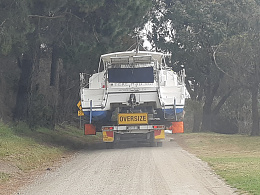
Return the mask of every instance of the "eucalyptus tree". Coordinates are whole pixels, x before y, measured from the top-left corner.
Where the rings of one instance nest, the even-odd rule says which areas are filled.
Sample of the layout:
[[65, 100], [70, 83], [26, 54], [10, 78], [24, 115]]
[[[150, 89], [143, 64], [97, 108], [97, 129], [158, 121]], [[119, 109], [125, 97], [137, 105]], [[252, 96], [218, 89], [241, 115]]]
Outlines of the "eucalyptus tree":
[[[24, 69], [23, 73], [31, 74], [27, 78], [31, 81], [26, 83], [29, 91], [22, 91], [17, 97], [17, 112], [18, 118], [24, 117], [27, 118], [32, 118], [32, 124], [38, 120], [34, 115], [39, 115], [38, 107], [32, 103], [36, 102], [33, 96], [40, 97], [37, 91], [39, 87], [36, 82], [32, 82], [32, 78], [39, 76], [39, 62], [47, 55], [51, 55], [51, 66], [50, 85], [51, 89], [54, 93], [58, 93], [55, 98], [46, 103], [48, 106], [54, 104], [52, 109], [54, 114], [48, 119], [56, 122], [55, 115], [59, 100], [54, 100], [63, 94], [66, 98], [61, 99], [58, 112], [66, 114], [71, 113], [76, 101], [78, 92], [77, 93], [78, 71], [86, 71], [90, 73], [94, 71], [98, 64], [98, 57], [103, 53], [114, 50], [125, 49], [129, 47], [126, 42], [129, 42], [128, 34], [145, 22], [145, 17], [152, 5], [152, 1], [147, 0], [143, 1], [137, 0], [126, 1], [114, 0], [102, 0], [98, 1], [90, 0], [60, 0], [56, 1], [50, 0], [31, 0], [29, 8], [30, 12], [28, 16], [30, 23], [35, 28], [27, 36], [28, 48], [21, 57], [21, 64], [23, 64]], [[58, 68], [60, 59], [63, 59], [63, 77], [59, 79], [62, 83], [58, 83]], [[21, 105], [25, 105], [27, 101], [27, 109], [21, 109]], [[70, 100], [63, 107], [65, 99]], [[60, 111], [69, 106], [65, 112]], [[61, 118], [67, 117], [61, 114]], [[70, 91], [68, 94], [68, 87]], [[37, 102], [43, 102], [42, 100]]]
[[15, 55], [19, 55], [20, 54], [25, 50], [26, 50], [26, 34], [33, 30], [33, 28], [29, 21], [27, 16], [28, 16], [29, 11], [28, 6], [29, 4], [27, 0], [16, 0], [12, 1], [6, 0], [1, 0], [0, 3], [0, 54], [5, 55], [7, 55], [11, 53]]
[[[1, 0], [0, 3], [0, 62], [1, 74], [0, 78], [1, 88], [0, 94], [1, 98], [0, 103], [0, 111], [3, 118], [8, 115], [12, 115], [1, 109], [6, 106], [8, 111], [12, 110], [15, 103], [12, 97], [16, 95], [17, 85], [16, 83], [19, 78], [19, 68], [16, 70], [14, 70], [15, 65], [13, 65], [22, 53], [26, 51], [28, 47], [27, 42], [27, 34], [33, 31], [33, 27], [30, 22], [28, 17], [29, 11], [29, 0], [15, 0], [11, 1], [7, 0]], [[23, 82], [19, 90], [27, 91], [27, 79], [25, 74]], [[17, 66], [21, 67], [20, 62]], [[2, 88], [2, 85], [7, 86], [3, 88]], [[12, 102], [8, 103], [11, 98]], [[20, 110], [24, 110], [22, 106]], [[6, 87], [10, 90], [5, 90]]]
[[[191, 98], [198, 101], [203, 100], [203, 104], [202, 131], [211, 130], [211, 125], [212, 121], [222, 106], [234, 89], [230, 88], [224, 93], [219, 92], [222, 81], [226, 76], [216, 65], [214, 59], [215, 48], [224, 41], [235, 35], [248, 30], [248, 21], [250, 15], [257, 5], [255, 1], [247, 0], [237, 0], [233, 1], [227, 0], [216, 1], [196, 0], [191, 1], [185, 0], [160, 0], [158, 3], [153, 15], [152, 21], [153, 25], [152, 41], [157, 48], [172, 53], [172, 61], [175, 62], [175, 67], [182, 65], [185, 67], [187, 76], [186, 81], [186, 85], [191, 95]], [[198, 131], [198, 123], [195, 127], [194, 131]], [[220, 101], [216, 102], [217, 98]]]
[[[258, 31], [256, 34], [252, 28], [251, 31], [247, 33], [236, 36], [222, 44], [218, 49], [216, 53], [216, 63], [222, 64], [224, 60], [224, 62], [230, 65], [227, 67], [221, 67], [221, 70], [239, 84], [243, 89], [248, 89], [251, 94], [251, 111], [252, 125], [251, 136], [260, 135], [259, 122], [259, 109], [258, 102], [260, 78], [260, 34]], [[257, 24], [253, 26], [257, 27]]]
[[[251, 95], [251, 115], [252, 124], [251, 131], [251, 136], [260, 135], [259, 122], [259, 107], [258, 103], [260, 76], [260, 62], [259, 64], [260, 57], [259, 53], [260, 49], [259, 45], [260, 35], [260, 25], [259, 21], [260, 15], [260, 2], [258, 0], [254, 1], [248, 1], [248, 8], [240, 18], [245, 18], [243, 25], [239, 24], [244, 27], [244, 32], [234, 36], [227, 40], [226, 40], [216, 48], [214, 57], [216, 64], [220, 70], [230, 77], [234, 81], [239, 84], [240, 87], [245, 90], [248, 90]], [[228, 67], [223, 65], [228, 64]]]

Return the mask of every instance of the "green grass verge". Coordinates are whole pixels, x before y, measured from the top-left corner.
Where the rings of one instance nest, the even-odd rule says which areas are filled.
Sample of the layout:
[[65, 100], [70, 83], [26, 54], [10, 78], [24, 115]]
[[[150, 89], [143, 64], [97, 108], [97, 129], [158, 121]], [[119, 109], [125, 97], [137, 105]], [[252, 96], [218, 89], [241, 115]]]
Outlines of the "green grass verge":
[[[32, 132], [25, 123], [20, 123], [14, 126], [10, 127], [0, 122], [0, 160], [6, 164], [10, 164], [21, 171], [26, 172], [32, 170], [37, 169], [43, 166], [51, 166], [52, 163], [60, 159], [65, 155], [70, 153], [73, 151], [87, 147], [87, 144], [91, 142], [97, 141], [101, 139], [101, 134], [97, 134], [96, 136], [84, 136], [83, 131], [78, 129], [74, 127], [58, 127], [55, 131], [43, 128], [40, 128]], [[5, 182], [9, 180], [13, 175], [5, 172], [0, 172], [0, 182]]]
[[260, 137], [253, 137], [241, 135], [232, 135], [212, 134], [200, 133], [194, 134], [189, 134], [177, 135], [176, 141], [189, 151], [193, 153], [204, 161], [208, 162], [210, 166], [214, 169], [216, 173], [226, 180], [227, 183], [236, 188], [242, 191], [245, 191], [251, 194], [256, 194], [260, 195]]
[[0, 172], [0, 183], [8, 181], [10, 179], [11, 175], [6, 173]]

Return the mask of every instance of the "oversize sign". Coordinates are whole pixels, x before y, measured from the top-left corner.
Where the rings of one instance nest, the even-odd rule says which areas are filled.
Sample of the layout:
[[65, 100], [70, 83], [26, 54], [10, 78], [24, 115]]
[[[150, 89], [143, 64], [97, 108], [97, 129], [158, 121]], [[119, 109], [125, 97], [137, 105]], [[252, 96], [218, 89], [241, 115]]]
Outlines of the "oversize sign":
[[146, 113], [122, 113], [118, 114], [118, 124], [120, 125], [137, 124], [148, 124], [148, 114]]

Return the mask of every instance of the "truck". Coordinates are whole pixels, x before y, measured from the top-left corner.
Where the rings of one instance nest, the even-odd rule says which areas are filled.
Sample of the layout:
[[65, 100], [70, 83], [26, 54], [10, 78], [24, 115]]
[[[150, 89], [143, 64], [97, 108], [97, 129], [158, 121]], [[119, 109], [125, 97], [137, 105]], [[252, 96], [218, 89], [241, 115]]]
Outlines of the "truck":
[[80, 102], [81, 108], [80, 112], [88, 122], [84, 126], [84, 131], [86, 135], [92, 135], [99, 131], [103, 134], [103, 141], [107, 143], [107, 148], [112, 148], [116, 143], [129, 141], [142, 142], [146, 142], [153, 146], [162, 146], [162, 141], [165, 137], [165, 129], [169, 128], [173, 122], [182, 121], [184, 114], [185, 94], [186, 90], [184, 81], [185, 77], [185, 73], [184, 68], [175, 73], [171, 67], [167, 65], [169, 55], [159, 52], [143, 51], [136, 50], [130, 51], [118, 52], [101, 55], [97, 72], [90, 75], [86, 73], [80, 73]]

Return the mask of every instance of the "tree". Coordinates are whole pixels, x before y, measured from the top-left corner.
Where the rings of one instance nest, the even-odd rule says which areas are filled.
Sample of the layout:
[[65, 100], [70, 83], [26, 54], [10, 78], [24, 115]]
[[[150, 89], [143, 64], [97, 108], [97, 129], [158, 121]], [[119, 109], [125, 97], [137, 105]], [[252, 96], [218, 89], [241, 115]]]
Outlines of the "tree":
[[[245, 0], [241, 1], [236, 0], [231, 2], [227, 0], [217, 1], [180, 1], [162, 0], [157, 4], [161, 9], [155, 9], [163, 11], [155, 11], [152, 19], [153, 27], [152, 41], [157, 48], [172, 53], [172, 61], [174, 61], [176, 66], [184, 65], [185, 67], [187, 76], [186, 81], [187, 88], [190, 92], [192, 99], [198, 101], [203, 100], [203, 104], [202, 131], [212, 130], [212, 121], [219, 112], [221, 107], [236, 87], [226, 90], [225, 94], [219, 92], [221, 83], [226, 75], [216, 67], [213, 56], [215, 51], [215, 47], [234, 35], [248, 30], [248, 19], [253, 10], [255, 10], [256, 5], [254, 1]], [[198, 123], [195, 127], [194, 131], [198, 130]], [[190, 87], [191, 83], [195, 88]]]
[[259, 124], [259, 115], [258, 100], [260, 77], [260, 63], [259, 65], [260, 57], [260, 53], [259, 55], [260, 49], [260, 33], [254, 34], [256, 33], [252, 32], [244, 34], [237, 36], [235, 36], [231, 39], [222, 44], [218, 50], [217, 55], [217, 59], [219, 59], [219, 63], [225, 62], [230, 65], [222, 70], [236, 81], [242, 88], [247, 89], [251, 92], [251, 96], [252, 100], [251, 104], [252, 114], [252, 128], [251, 135], [253, 136], [260, 135]]
[[[78, 72], [85, 71], [92, 73], [97, 67], [100, 54], [117, 49], [127, 48], [131, 45], [125, 45], [124, 40], [130, 40], [126, 37], [135, 28], [141, 26], [144, 22], [144, 18], [151, 6], [151, 1], [147, 1], [133, 0], [129, 1], [109, 0], [96, 1], [90, 0], [69, 0], [65, 1], [37, 0], [32, 0], [29, 7], [30, 13], [28, 15], [30, 23], [34, 28], [26, 37], [28, 48], [20, 58], [21, 70], [20, 89], [26, 89], [18, 91], [17, 101], [16, 114], [16, 119], [30, 119], [29, 123], [33, 125], [37, 124], [42, 117], [37, 117], [39, 114], [39, 107], [50, 107], [46, 113], [52, 113], [49, 119], [53, 125], [57, 122], [57, 113], [72, 113], [71, 109], [74, 105], [76, 101], [78, 92]], [[51, 70], [49, 92], [53, 95], [41, 94], [42, 83], [37, 78], [40, 74], [40, 67], [43, 60], [48, 61], [49, 57], [51, 60]], [[70, 99], [69, 103], [63, 107], [65, 99]], [[42, 106], [36, 106], [34, 102], [39, 102], [43, 104]], [[69, 112], [61, 111], [69, 107]], [[62, 120], [67, 117], [63, 115], [59, 117]], [[69, 88], [70, 92], [65, 94]], [[69, 80], [71, 82], [64, 82]], [[61, 98], [59, 96], [66, 96]]]
[[2, 0], [0, 3], [0, 54], [5, 55], [12, 53], [12, 54], [17, 56], [21, 54], [22, 52], [26, 50], [27, 43], [26, 40], [26, 34], [32, 31], [32, 27], [27, 17], [29, 12], [28, 7], [28, 1], [24, 0], [16, 0], [12, 1], [6, 0]]
[[[12, 63], [1, 64], [6, 61], [5, 60], [6, 58], [10, 59], [7, 61], [15, 61], [28, 49], [27, 34], [33, 31], [33, 27], [30, 23], [28, 16], [29, 12], [29, 1], [25, 0], [15, 0], [11, 1], [5, 0], [0, 1], [0, 51], [1, 65], [6, 67], [1, 67], [2, 70], [8, 70], [11, 72], [6, 72], [4, 77], [0, 79], [5, 79], [6, 75], [16, 75], [12, 80], [4, 81], [1, 82], [6, 82], [9, 86], [16, 86], [16, 82], [19, 77], [19, 71], [13, 69]], [[10, 87], [12, 94], [16, 94], [15, 90], [18, 88], [14, 87]], [[25, 85], [21, 85], [20, 91], [27, 90]], [[1, 94], [2, 96], [8, 96], [3, 99], [9, 98], [8, 95], [6, 94]], [[13, 109], [13, 106], [9, 105], [9, 110]], [[22, 65], [18, 59], [18, 66]], [[26, 76], [23, 83], [27, 83]], [[2, 89], [0, 93], [6, 92]], [[25, 107], [21, 107], [21, 111]], [[8, 113], [3, 113], [6, 115]], [[3, 104], [7, 104], [6, 102]], [[11, 103], [14, 104], [14, 102]]]

